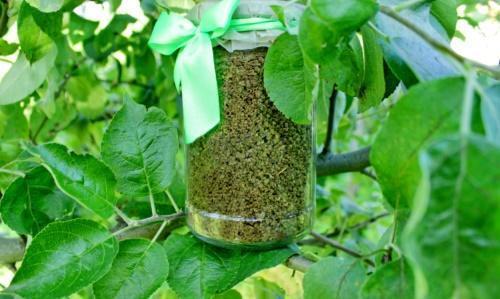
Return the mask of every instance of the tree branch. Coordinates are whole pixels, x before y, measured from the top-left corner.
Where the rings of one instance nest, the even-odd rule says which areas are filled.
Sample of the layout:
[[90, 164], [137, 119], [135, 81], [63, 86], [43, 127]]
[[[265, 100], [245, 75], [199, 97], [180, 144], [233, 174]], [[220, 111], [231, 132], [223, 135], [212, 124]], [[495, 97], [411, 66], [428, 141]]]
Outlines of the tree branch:
[[436, 39], [429, 34], [423, 30], [417, 25], [403, 17], [390, 7], [382, 5], [380, 5], [380, 12], [386, 15], [411, 30], [436, 49], [441, 52], [448, 55], [461, 63], [467, 63], [478, 68], [483, 70], [489, 73], [496, 79], [500, 79], [500, 69], [497, 67], [492, 67], [466, 58], [462, 56], [454, 51], [447, 45]]
[[[171, 231], [184, 225], [185, 218], [185, 214], [181, 213], [166, 216], [160, 215], [141, 220], [139, 226], [129, 227], [119, 230], [115, 232], [117, 239], [121, 240], [137, 238], [142, 238], [153, 239], [161, 226], [163, 221], [170, 221], [157, 240], [162, 240], [166, 238]], [[25, 250], [25, 243], [19, 238], [4, 238], [0, 237], [0, 265], [13, 263], [22, 260]], [[302, 256], [297, 255], [289, 258], [285, 263], [286, 266], [294, 270], [305, 272], [314, 262]]]
[[366, 147], [352, 152], [340, 154], [331, 154], [325, 157], [319, 155], [317, 161], [317, 176], [325, 176], [349, 172], [359, 172], [371, 165], [369, 159], [370, 147]]
[[323, 149], [320, 155], [323, 156], [327, 156], [331, 151], [331, 142], [333, 134], [334, 129], [335, 109], [336, 100], [338, 92], [338, 91], [335, 85], [334, 85], [332, 94], [330, 97], [329, 111], [328, 116], [327, 131], [326, 135]]

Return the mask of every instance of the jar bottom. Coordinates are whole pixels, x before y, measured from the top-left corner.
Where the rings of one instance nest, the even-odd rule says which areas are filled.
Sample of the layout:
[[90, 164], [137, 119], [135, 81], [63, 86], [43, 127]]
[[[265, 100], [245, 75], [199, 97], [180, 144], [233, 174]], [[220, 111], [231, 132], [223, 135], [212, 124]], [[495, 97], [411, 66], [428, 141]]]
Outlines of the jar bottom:
[[300, 239], [308, 233], [312, 224], [312, 206], [298, 213], [291, 214], [287, 217], [275, 218], [271, 217], [251, 218], [229, 216], [205, 211], [197, 209], [188, 204], [187, 207], [188, 221], [188, 225], [193, 234], [202, 241], [220, 247], [232, 249], [241, 248], [241, 249], [260, 250], [283, 247]]

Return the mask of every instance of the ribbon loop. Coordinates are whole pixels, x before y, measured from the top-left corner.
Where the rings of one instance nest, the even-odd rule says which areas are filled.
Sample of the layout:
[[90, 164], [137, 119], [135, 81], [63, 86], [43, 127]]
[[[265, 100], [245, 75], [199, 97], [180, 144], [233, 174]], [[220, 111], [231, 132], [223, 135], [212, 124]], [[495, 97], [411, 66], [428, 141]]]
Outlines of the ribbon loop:
[[244, 31], [278, 29], [286, 30], [283, 24], [277, 20], [265, 18], [253, 18], [232, 20], [233, 15], [239, 4], [240, 0], [222, 0], [211, 7], [203, 15], [198, 27], [184, 17], [174, 13], [162, 13], [156, 23], [148, 44], [152, 49], [164, 55], [170, 55], [179, 50], [174, 69], [174, 81], [178, 90], [182, 92], [185, 143], [189, 144], [205, 134], [217, 125], [220, 121], [219, 97], [214, 62], [212, 46], [212, 40], [216, 39], [231, 31]]
[[174, 13], [169, 14], [164, 12], [162, 12], [155, 25], [155, 27], [148, 42], [149, 47], [164, 55], [170, 55], [178, 49], [182, 48], [195, 34], [197, 29], [190, 21], [179, 15]]

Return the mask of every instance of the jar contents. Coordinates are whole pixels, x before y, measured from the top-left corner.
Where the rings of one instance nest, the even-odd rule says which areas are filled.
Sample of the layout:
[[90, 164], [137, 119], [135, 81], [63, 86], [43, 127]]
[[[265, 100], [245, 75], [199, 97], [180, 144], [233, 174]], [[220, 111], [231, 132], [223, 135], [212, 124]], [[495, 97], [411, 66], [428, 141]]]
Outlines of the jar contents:
[[273, 105], [264, 88], [263, 77], [264, 61], [268, 49], [260, 48], [247, 51], [236, 51], [232, 53], [216, 48], [214, 52], [222, 115], [220, 125], [188, 146], [187, 152], [188, 170], [187, 178], [188, 188], [188, 222], [195, 235], [211, 243], [222, 246], [239, 245], [273, 246], [292, 242], [310, 227], [313, 207], [315, 174], [314, 169], [313, 133], [311, 125], [299, 125], [288, 119]]

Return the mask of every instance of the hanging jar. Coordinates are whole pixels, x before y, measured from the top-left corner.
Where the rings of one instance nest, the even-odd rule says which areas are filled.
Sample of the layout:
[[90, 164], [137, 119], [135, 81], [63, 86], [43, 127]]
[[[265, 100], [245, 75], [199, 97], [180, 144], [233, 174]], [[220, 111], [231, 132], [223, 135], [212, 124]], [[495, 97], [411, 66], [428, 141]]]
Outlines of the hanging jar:
[[[276, 247], [291, 243], [307, 233], [312, 223], [314, 206], [315, 160], [314, 118], [311, 125], [300, 125], [287, 118], [274, 105], [265, 90], [263, 72], [267, 50], [273, 40], [284, 31], [271, 29], [245, 32], [229, 31], [215, 41], [219, 44], [213, 50], [219, 104], [220, 122], [209, 131], [186, 145], [187, 174], [187, 222], [194, 235], [207, 242], [221, 247], [239, 247], [256, 249]], [[284, 1], [242, 0], [232, 16], [232, 20], [246, 18], [276, 18], [270, 5], [288, 5], [287, 9], [301, 10], [302, 6]], [[195, 24], [199, 21], [215, 1], [205, 1], [194, 8], [187, 17]], [[185, 127], [191, 125], [185, 120]]]

